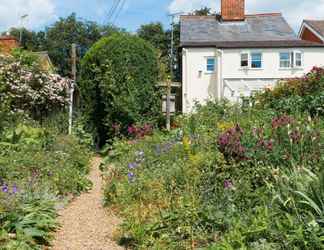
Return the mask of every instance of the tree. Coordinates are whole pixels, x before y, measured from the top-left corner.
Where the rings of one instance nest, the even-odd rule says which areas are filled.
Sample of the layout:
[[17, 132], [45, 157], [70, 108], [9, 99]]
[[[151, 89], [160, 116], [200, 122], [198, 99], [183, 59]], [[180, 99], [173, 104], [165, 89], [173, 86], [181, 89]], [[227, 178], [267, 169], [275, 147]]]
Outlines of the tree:
[[127, 34], [115, 34], [111, 36], [103, 38], [94, 45], [87, 53], [82, 61], [82, 80], [80, 84], [81, 94], [83, 98], [84, 112], [89, 125], [94, 134], [97, 139], [97, 144], [101, 146], [105, 144], [114, 134], [114, 127], [118, 126], [122, 131], [126, 132], [129, 125], [140, 122], [153, 121], [160, 116], [161, 108], [161, 97], [159, 92], [156, 87], [159, 73], [159, 68], [157, 54], [156, 50], [150, 44], [139, 37]]
[[101, 26], [94, 22], [77, 19], [77, 15], [73, 13], [66, 18], [62, 18], [51, 26], [46, 28], [45, 31], [36, 32], [25, 29], [12, 28], [10, 31], [10, 35], [14, 36], [18, 40], [20, 40], [20, 33], [22, 32], [21, 48], [33, 51], [48, 51], [50, 57], [61, 75], [70, 76], [70, 52], [72, 43], [76, 43], [79, 49], [78, 54], [82, 57], [91, 46], [102, 37], [110, 35], [116, 32], [122, 32], [124, 31], [116, 27], [108, 26]]
[[99, 26], [97, 23], [88, 21], [82, 21], [77, 19], [76, 14], [72, 13], [68, 18], [62, 18], [58, 21], [52, 26], [46, 29], [46, 46], [50, 57], [53, 61], [54, 65], [58, 66], [59, 73], [65, 76], [70, 76], [70, 50], [72, 43], [76, 43], [79, 48], [79, 53], [82, 57], [88, 49], [97, 41], [103, 36], [111, 34], [118, 31], [118, 29], [110, 26]]
[[167, 34], [164, 29], [162, 23], [158, 22], [155, 23], [151, 23], [143, 25], [139, 28], [137, 32], [138, 36], [145, 40], [150, 42], [154, 47], [160, 50], [162, 58], [168, 56], [168, 38]]
[[29, 50], [36, 51], [40, 50], [40, 48], [44, 43], [44, 41], [41, 37], [42, 32], [36, 32], [30, 31], [25, 28], [19, 29], [21, 28], [12, 28], [9, 33], [10, 35], [15, 37], [19, 42], [20, 40], [20, 33], [22, 38], [20, 46], [24, 49]]
[[195, 10], [191, 13], [192, 15], [203, 16], [211, 15], [213, 14], [211, 10], [211, 8], [205, 7], [203, 7], [203, 8]]

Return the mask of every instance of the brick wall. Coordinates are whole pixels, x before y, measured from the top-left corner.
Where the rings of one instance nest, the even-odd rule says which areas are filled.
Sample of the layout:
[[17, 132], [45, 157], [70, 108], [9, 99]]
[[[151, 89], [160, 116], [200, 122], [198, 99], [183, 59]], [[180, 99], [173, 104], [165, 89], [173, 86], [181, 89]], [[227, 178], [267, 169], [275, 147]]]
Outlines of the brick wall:
[[245, 0], [222, 0], [221, 3], [221, 11], [222, 19], [225, 21], [241, 21], [245, 19]]
[[5, 37], [0, 37], [0, 53], [8, 54], [11, 53], [12, 49], [20, 47], [19, 46], [19, 44], [15, 37], [7, 36], [3, 36]]
[[301, 36], [301, 39], [314, 42], [323, 43], [323, 41], [311, 31], [306, 27], [305, 27], [303, 32]]

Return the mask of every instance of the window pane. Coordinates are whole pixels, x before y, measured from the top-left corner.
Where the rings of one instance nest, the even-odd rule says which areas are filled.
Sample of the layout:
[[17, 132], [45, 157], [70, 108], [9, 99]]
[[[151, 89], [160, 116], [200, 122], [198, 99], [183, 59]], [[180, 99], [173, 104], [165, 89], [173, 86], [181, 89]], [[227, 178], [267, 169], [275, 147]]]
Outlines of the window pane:
[[261, 61], [261, 57], [262, 57], [261, 53], [252, 53], [252, 57], [251, 55], [252, 59], [252, 61]]
[[292, 65], [291, 62], [291, 54], [288, 52], [283, 52], [281, 53], [280, 54], [280, 67], [283, 68], [288, 68]]
[[215, 58], [207, 58], [207, 70], [208, 72], [212, 72], [215, 71]]
[[241, 53], [241, 67], [247, 67], [248, 65], [248, 54], [247, 53], [243, 53], [242, 55]]
[[284, 61], [280, 61], [280, 67], [282, 68], [286, 68], [290, 67], [290, 61], [286, 61], [282, 60]]
[[207, 65], [207, 71], [211, 71], [209, 72], [214, 71], [214, 66], [212, 65]]
[[261, 68], [262, 66], [262, 62], [260, 61], [252, 61], [251, 67], [254, 68]]
[[207, 60], [207, 64], [210, 65], [214, 65], [215, 61], [216, 60], [212, 58], [208, 58]]
[[297, 67], [301, 67], [302, 65], [302, 54], [300, 53], [296, 53], [295, 58], [296, 56], [296, 60], [295, 64]]
[[285, 53], [287, 52], [283, 53], [280, 53], [280, 60], [290, 60], [290, 58], [289, 53]]
[[254, 68], [262, 68], [262, 54], [260, 53], [252, 53], [251, 56], [252, 61], [251, 63], [251, 67]]

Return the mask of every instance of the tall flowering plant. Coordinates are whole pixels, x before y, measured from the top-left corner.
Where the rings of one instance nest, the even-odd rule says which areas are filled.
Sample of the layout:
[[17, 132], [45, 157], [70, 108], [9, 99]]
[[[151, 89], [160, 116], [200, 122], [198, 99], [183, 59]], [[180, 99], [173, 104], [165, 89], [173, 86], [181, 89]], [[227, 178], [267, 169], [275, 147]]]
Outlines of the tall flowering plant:
[[19, 60], [9, 56], [0, 56], [0, 95], [1, 101], [4, 101], [10, 97], [10, 106], [13, 111], [26, 111], [36, 118], [49, 114], [51, 111], [59, 109], [65, 106], [68, 102], [68, 89], [70, 83], [68, 79], [60, 77], [59, 75], [51, 74], [40, 69], [40, 67], [36, 65], [30, 66], [23, 65]]

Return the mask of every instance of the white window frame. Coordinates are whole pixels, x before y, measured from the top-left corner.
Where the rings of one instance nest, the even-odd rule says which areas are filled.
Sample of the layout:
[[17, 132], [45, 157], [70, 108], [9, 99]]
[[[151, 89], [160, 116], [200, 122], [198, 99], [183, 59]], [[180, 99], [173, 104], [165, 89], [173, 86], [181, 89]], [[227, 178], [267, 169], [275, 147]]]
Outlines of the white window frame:
[[[283, 51], [279, 52], [279, 68], [282, 69], [299, 69], [303, 67], [304, 58], [303, 57], [303, 53], [302, 51], [294, 50], [287, 51], [289, 50], [285, 51]], [[289, 59], [284, 61], [289, 61], [289, 66], [287, 67], [282, 67], [281, 62], [284, 60], [281, 60], [281, 56], [284, 52], [285, 53], [289, 55]], [[298, 65], [297, 67], [297, 54], [300, 54], [300, 57], [301, 65]]]
[[[205, 69], [207, 73], [212, 74], [210, 73], [215, 73], [216, 71], [217, 66], [217, 62], [216, 57], [213, 57], [209, 56], [211, 57], [206, 57], [206, 64], [205, 68], [206, 67]], [[214, 64], [213, 65], [214, 69], [211, 71], [212, 70], [208, 70], [208, 66], [212, 65], [210, 64], [208, 64], [208, 60], [210, 60], [210, 59], [214, 60]]]
[[[240, 54], [240, 69], [245, 70], [262, 70], [264, 66], [263, 56], [263, 52], [261, 51], [241, 51]], [[254, 54], [261, 54], [261, 67], [259, 68], [252, 67], [252, 55]], [[248, 66], [242, 66], [243, 59], [242, 61], [242, 59], [243, 55], [247, 55]]]
[[[240, 55], [240, 68], [245, 69], [249, 68], [250, 66], [250, 53], [248, 52], [241, 52]], [[243, 55], [247, 55], [247, 66], [242, 66], [242, 61], [243, 63], [242, 57]]]
[[[263, 69], [263, 53], [259, 51], [252, 51], [250, 54], [250, 68], [255, 70], [256, 69]], [[253, 54], [260, 54], [261, 56], [261, 67], [252, 67]]]
[[[291, 51], [281, 51], [283, 52], [279, 52], [279, 65], [280, 69], [290, 69], [291, 67]], [[288, 54], [288, 59], [282, 60], [281, 58], [282, 54]], [[286, 67], [282, 66], [282, 62], [288, 62], [288, 66]]]
[[[294, 67], [297, 68], [302, 68], [303, 66], [304, 59], [303, 57], [303, 53], [300, 51], [294, 51]], [[297, 65], [297, 54], [300, 54], [300, 65]]]

